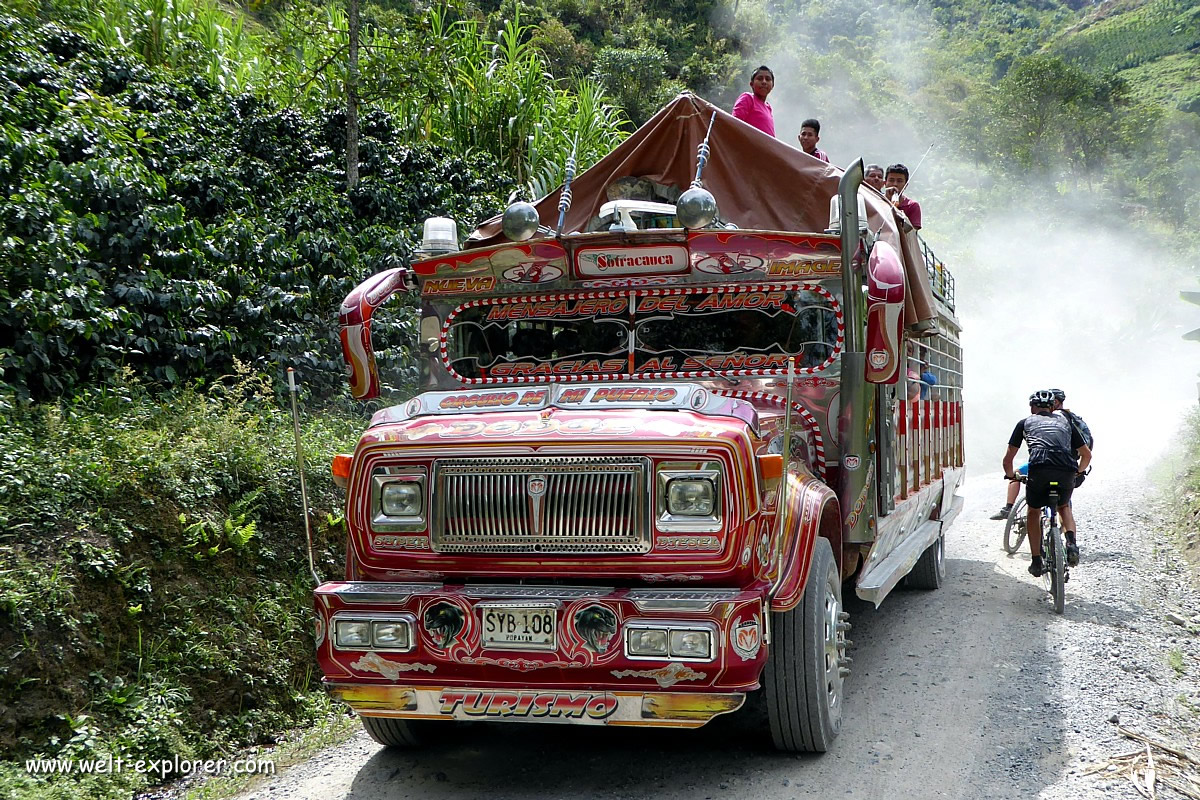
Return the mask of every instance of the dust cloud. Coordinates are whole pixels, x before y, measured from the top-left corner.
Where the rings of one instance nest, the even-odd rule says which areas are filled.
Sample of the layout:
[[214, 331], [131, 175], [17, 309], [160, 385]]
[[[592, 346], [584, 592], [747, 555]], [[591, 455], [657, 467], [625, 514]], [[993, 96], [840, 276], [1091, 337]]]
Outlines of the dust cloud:
[[1181, 333], [1200, 322], [1177, 297], [1187, 278], [1128, 225], [1085, 225], [1063, 204], [1046, 208], [1041, 215], [992, 213], [987, 227], [970, 236], [960, 249], [963, 258], [955, 266], [963, 332], [968, 465], [975, 473], [997, 471], [1014, 424], [1028, 413], [1027, 395], [1038, 388], [1061, 388], [1067, 393], [1067, 406], [1084, 416], [1096, 438], [1095, 469], [1104, 471], [1139, 470], [1163, 450], [1180, 427], [1185, 410], [1196, 401], [1196, 370], [1200, 363], [1200, 347], [1182, 340]]
[[[1027, 395], [1039, 388], [1063, 388], [1068, 406], [1083, 416], [1096, 436], [1096, 471], [1141, 470], [1159, 454], [1179, 430], [1185, 410], [1196, 403], [1200, 345], [1181, 340], [1183, 332], [1200, 326], [1198, 309], [1179, 300], [1179, 290], [1196, 289], [1195, 278], [1157, 247], [1144, 224], [1138, 225], [1121, 211], [1117, 202], [1086, 192], [1005, 177], [1005, 183], [1020, 186], [1007, 195], [996, 190], [986, 170], [960, 155], [934, 98], [925, 97], [920, 114], [895, 92], [916, 94], [931, 84], [935, 66], [924, 59], [937, 33], [934, 24], [915, 10], [890, 9], [882, 21], [871, 4], [849, 1], [825, 8], [853, 7], [854, 12], [820, 19], [814, 14], [771, 19], [789, 41], [751, 60], [773, 67], [777, 84], [771, 96], [778, 138], [794, 147], [801, 120], [814, 116], [822, 122], [820, 145], [835, 165], [846, 166], [861, 155], [866, 163], [905, 163], [913, 171], [910, 195], [923, 204], [923, 238], [947, 262], [957, 281], [957, 313], [963, 328], [967, 463], [973, 474], [997, 473], [1014, 424], [1028, 413]], [[889, 73], [890, 85], [871, 85], [866, 73]], [[868, 38], [875, 43], [867, 54], [859, 44]], [[872, 70], [855, 68], [866, 59]]]

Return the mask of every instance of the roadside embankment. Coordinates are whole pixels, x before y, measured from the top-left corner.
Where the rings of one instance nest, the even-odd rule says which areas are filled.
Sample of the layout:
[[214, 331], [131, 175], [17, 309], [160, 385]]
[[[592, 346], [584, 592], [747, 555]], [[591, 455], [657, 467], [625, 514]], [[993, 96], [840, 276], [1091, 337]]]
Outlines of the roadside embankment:
[[1200, 587], [1200, 406], [1185, 418], [1178, 437], [1157, 472], [1157, 481], [1162, 488], [1163, 512], [1171, 527], [1171, 531], [1178, 541], [1180, 551], [1190, 564], [1194, 583]]
[[[284, 730], [345, 717], [317, 687], [312, 640], [311, 591], [291, 417], [263, 380], [244, 374], [208, 388], [152, 393], [131, 379], [83, 392], [72, 400], [30, 405], [0, 397], [0, 752], [0, 796], [44, 800], [128, 798], [135, 792], [187, 774], [183, 766], [215, 762], [210, 774], [226, 774], [218, 763], [246, 747], [274, 745]], [[333, 411], [306, 416], [302, 427], [319, 568], [326, 575], [339, 574], [342, 548], [341, 499], [328, 471], [331, 453], [352, 449], [362, 419], [354, 413]]]

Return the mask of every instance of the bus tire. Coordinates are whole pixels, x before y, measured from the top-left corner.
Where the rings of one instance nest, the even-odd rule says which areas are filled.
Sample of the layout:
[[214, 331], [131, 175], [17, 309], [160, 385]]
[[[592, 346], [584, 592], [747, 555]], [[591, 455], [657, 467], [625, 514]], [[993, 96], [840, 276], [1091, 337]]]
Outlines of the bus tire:
[[942, 532], [924, 551], [906, 578], [906, 584], [909, 588], [925, 590], [935, 590], [941, 587], [945, 578], [945, 536]]
[[788, 752], [826, 752], [841, 728], [844, 695], [844, 671], [846, 643], [840, 575], [828, 540], [819, 537], [815, 543], [813, 561], [801, 603], [790, 611], [772, 614], [771, 647], [763, 677], [764, 695], [772, 738], [776, 749]]
[[428, 742], [428, 738], [423, 727], [410, 720], [390, 717], [375, 717], [361, 716], [361, 720], [364, 728], [368, 734], [375, 742], [388, 747], [410, 749], [422, 746]]

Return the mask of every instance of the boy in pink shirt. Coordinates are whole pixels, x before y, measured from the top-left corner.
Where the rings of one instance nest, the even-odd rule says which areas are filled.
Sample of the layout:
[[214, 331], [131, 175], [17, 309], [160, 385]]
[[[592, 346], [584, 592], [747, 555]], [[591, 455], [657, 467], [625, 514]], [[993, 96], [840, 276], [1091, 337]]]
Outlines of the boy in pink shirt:
[[745, 92], [737, 100], [732, 111], [732, 115], [771, 136], [775, 135], [772, 110], [766, 99], [774, 86], [774, 74], [767, 66], [760, 66], [753, 73], [750, 82], [751, 92]]

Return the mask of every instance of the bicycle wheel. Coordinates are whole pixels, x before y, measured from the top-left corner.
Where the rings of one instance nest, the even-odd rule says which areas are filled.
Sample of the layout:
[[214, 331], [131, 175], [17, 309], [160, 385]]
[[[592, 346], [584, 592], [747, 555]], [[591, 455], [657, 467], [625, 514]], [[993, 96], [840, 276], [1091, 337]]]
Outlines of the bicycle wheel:
[[1065, 548], [1061, 529], [1056, 520], [1051, 525], [1043, 543], [1046, 554], [1046, 564], [1050, 578], [1050, 592], [1053, 599], [1055, 613], [1060, 614], [1064, 613], [1065, 599], [1065, 581], [1066, 569]]
[[1021, 496], [1013, 505], [1006, 521], [1004, 536], [1004, 550], [1011, 555], [1018, 552], [1027, 534], [1026, 503], [1024, 496]]

